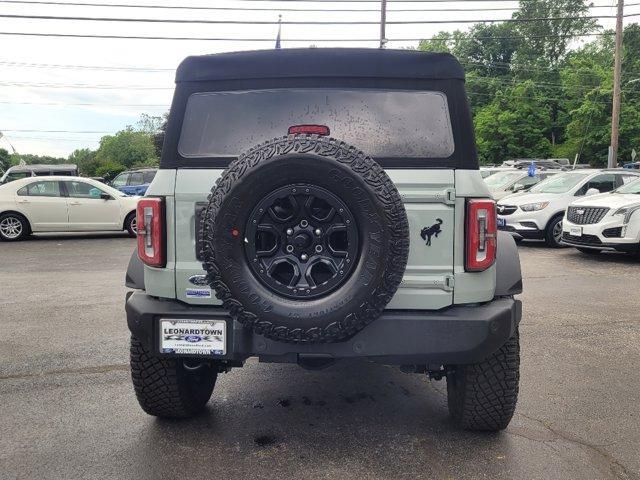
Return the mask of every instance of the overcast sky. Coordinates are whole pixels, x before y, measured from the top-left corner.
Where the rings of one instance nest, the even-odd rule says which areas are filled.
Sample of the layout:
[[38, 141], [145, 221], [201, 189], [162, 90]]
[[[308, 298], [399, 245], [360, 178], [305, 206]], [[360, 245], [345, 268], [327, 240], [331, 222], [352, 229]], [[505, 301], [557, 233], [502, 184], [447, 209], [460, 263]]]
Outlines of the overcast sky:
[[[273, 48], [277, 30], [277, 25], [161, 24], [0, 18], [0, 32], [62, 33], [103, 35], [247, 38], [273, 38], [268, 42], [146, 40], [35, 37], [0, 35], [0, 129], [7, 139], [0, 139], [0, 147], [9, 149], [8, 138], [18, 152], [66, 156], [77, 148], [97, 148], [100, 137], [135, 123], [141, 113], [159, 115], [168, 109], [171, 100], [175, 68], [187, 55], [243, 50]], [[0, 15], [18, 15], [219, 20], [276, 21], [281, 12], [284, 21], [327, 21], [332, 20], [379, 21], [379, 12], [289, 12], [286, 8], [323, 9], [377, 9], [380, 2], [314, 2], [230, 0], [159, 0], [60, 0], [78, 2], [147, 5], [208, 6], [273, 9], [268, 11], [219, 11], [13, 4], [0, 0]], [[346, 42], [347, 39], [376, 39], [379, 35], [379, 25], [282, 25], [282, 48], [307, 47], [312, 44], [321, 47], [377, 47], [378, 41]], [[395, 9], [500, 8], [515, 8], [518, 2], [438, 2], [420, 3], [412, 2], [389, 2], [388, 20], [469, 20], [510, 18], [512, 11], [456, 12], [391, 12]], [[468, 29], [471, 23], [428, 25], [387, 25], [387, 38], [426, 38], [441, 30]], [[594, 15], [615, 15], [615, 0], [595, 0], [594, 4], [608, 6], [592, 10]], [[389, 42], [389, 48], [416, 46], [417, 42], [396, 42]], [[613, 28], [614, 20], [604, 19], [599, 21], [605, 28]], [[640, 7], [628, 7], [625, 13], [640, 13]], [[312, 39], [317, 41], [292, 42], [293, 38]], [[337, 39], [341, 42], [328, 42], [321, 39]]]

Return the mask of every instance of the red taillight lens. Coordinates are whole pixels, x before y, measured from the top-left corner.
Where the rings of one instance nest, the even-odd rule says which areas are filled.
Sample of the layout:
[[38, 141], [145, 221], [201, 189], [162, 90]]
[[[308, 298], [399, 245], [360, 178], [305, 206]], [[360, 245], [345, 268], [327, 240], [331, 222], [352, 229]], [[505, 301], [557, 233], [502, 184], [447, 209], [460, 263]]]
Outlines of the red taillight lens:
[[297, 125], [293, 126], [290, 126], [288, 130], [288, 134], [313, 134], [325, 136], [329, 135], [330, 131], [328, 126], [320, 125]]
[[137, 226], [138, 254], [140, 259], [147, 265], [155, 267], [164, 267], [166, 262], [165, 255], [164, 210], [164, 202], [162, 198], [143, 198], [138, 202], [137, 209]]
[[466, 271], [482, 271], [487, 269], [494, 263], [496, 256], [497, 241], [496, 210], [495, 202], [491, 200], [481, 199], [472, 199], [467, 202], [466, 223], [466, 246], [465, 267]]

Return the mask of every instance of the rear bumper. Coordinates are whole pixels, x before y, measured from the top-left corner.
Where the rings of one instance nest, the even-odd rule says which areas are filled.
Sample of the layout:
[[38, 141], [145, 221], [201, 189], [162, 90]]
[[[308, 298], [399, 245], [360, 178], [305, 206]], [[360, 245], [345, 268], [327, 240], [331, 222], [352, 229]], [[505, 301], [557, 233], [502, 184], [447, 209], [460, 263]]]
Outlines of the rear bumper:
[[640, 245], [637, 243], [625, 243], [608, 241], [605, 243], [600, 240], [597, 236], [588, 235], [584, 235], [580, 237], [575, 237], [564, 232], [560, 243], [564, 245], [579, 248], [586, 248], [594, 250], [601, 250], [627, 252], [636, 252], [640, 249]]
[[332, 359], [363, 358], [389, 364], [458, 364], [478, 362], [492, 354], [512, 335], [521, 318], [521, 301], [510, 298], [501, 298], [485, 304], [473, 306], [456, 306], [440, 311], [430, 312], [389, 310], [371, 324], [348, 340], [336, 343], [305, 345], [291, 344], [275, 341], [253, 333], [237, 322], [233, 322], [223, 308], [194, 306], [173, 300], [162, 300], [147, 295], [142, 291], [127, 294], [126, 308], [128, 327], [133, 334], [158, 356], [162, 356], [159, 350], [159, 333], [158, 322], [160, 318], [227, 319], [227, 354], [214, 358], [232, 363], [245, 361], [248, 357], [258, 356], [263, 361], [295, 363], [304, 358]]
[[540, 240], [544, 239], [545, 234], [544, 230], [539, 230], [535, 228], [522, 228], [518, 229], [511, 225], [507, 225], [498, 227], [499, 230], [507, 232], [511, 234], [515, 239]]

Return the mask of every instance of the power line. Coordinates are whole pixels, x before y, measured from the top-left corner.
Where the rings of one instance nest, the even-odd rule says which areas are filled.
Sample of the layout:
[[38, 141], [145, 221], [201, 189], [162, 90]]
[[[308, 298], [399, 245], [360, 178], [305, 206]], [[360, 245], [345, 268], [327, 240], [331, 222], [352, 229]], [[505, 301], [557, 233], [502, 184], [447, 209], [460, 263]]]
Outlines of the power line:
[[[250, 2], [254, 3], [259, 2], [296, 3], [372, 3], [379, 4], [379, 0], [234, 0], [237, 2]], [[387, 0], [389, 4], [398, 3], [441, 3], [464, 2], [506, 2], [517, 3], [519, 0], [391, 0]], [[530, 0], [520, 0], [526, 3]]]
[[[344, 20], [335, 21], [316, 20], [310, 21], [248, 20], [214, 20], [192, 19], [164, 19], [142, 18], [93, 17], [75, 16], [26, 15], [14, 14], [0, 14], [0, 18], [40, 20], [51, 20], [105, 22], [152, 23], [197, 24], [254, 25], [379, 25], [380, 21], [356, 21]], [[403, 25], [414, 24], [441, 24], [464, 23], [494, 23], [498, 22], [515, 23], [527, 23], [541, 21], [581, 20], [594, 19], [607, 19], [616, 18], [616, 15], [604, 15], [600, 16], [573, 16], [499, 19], [457, 19], [435, 20], [414, 20], [386, 21], [387, 24]], [[625, 17], [639, 16], [639, 13], [625, 15]]]
[[172, 90], [176, 87], [147, 86], [143, 85], [96, 85], [79, 83], [81, 84], [68, 84], [46, 83], [16, 82], [0, 81], [0, 86], [35, 88], [79, 88], [102, 89], [145, 90]]
[[[550, 97], [541, 95], [537, 96], [515, 95], [509, 94], [508, 97], [510, 99], [518, 98], [516, 99], [539, 100], [558, 101], [567, 100], [563, 97]], [[478, 92], [467, 92], [468, 95], [476, 96], [491, 97], [496, 97], [496, 94], [489, 94]], [[607, 105], [611, 103], [611, 101], [591, 99], [590, 102], [594, 103]]]
[[[216, 41], [239, 42], [274, 42], [274, 38], [240, 38], [218, 37], [182, 37], [160, 36], [144, 36], [122, 35], [105, 35], [83, 34], [49, 33], [23, 32], [0, 32], [0, 35], [23, 36], [53, 37], [72, 38], [87, 38], [110, 39], [153, 40], [192, 41]], [[379, 38], [330, 39], [314, 38], [308, 39], [302, 38], [286, 39], [287, 42], [371, 42], [373, 41], [378, 42]], [[413, 41], [422, 40], [419, 38], [414, 38], [410, 39], [395, 39], [398, 41]]]
[[148, 108], [163, 108], [168, 109], [170, 105], [166, 104], [121, 104], [108, 102], [102, 103], [76, 103], [54, 102], [31, 102], [9, 101], [0, 101], [0, 104], [11, 105], [26, 105], [49, 106], [92, 106], [115, 107], [125, 107]]
[[[21, 0], [0, 0], [0, 3], [20, 4], [27, 5], [31, 4], [44, 5], [77, 6], [102, 7], [173, 10], [226, 11], [241, 11], [292, 12], [330, 12], [334, 13], [347, 12], [372, 12], [379, 13], [381, 9], [362, 8], [358, 9], [350, 8], [336, 8], [330, 9], [278, 7], [222, 7], [200, 6], [176, 5], [154, 5], [110, 3], [72, 2], [64, 2], [44, 0], [33, 1]], [[400, 12], [428, 12], [489, 11], [517, 11], [520, 7], [478, 7], [476, 8], [405, 8], [387, 9], [387, 13]], [[588, 8], [612, 8], [608, 5], [593, 5]], [[628, 7], [640, 5], [640, 3], [627, 4]]]
[[117, 133], [112, 131], [84, 131], [62, 130], [49, 130], [27, 129], [12, 129], [2, 128], [0, 131], [7, 132], [33, 133], [61, 133], [84, 134], [112, 134]]
[[52, 140], [66, 142], [97, 142], [100, 140], [98, 139], [75, 138], [63, 137], [44, 137], [24, 136], [20, 136], [12, 135], [11, 138], [13, 140], [37, 140], [50, 141]]
[[122, 71], [158, 72], [175, 72], [176, 68], [143, 67], [123, 66], [105, 66], [83, 65], [57, 64], [50, 64], [32, 63], [8, 61], [0, 61], [0, 65], [23, 68], [50, 68], [86, 70]]
[[[148, 36], [118, 35], [73, 34], [59, 33], [14, 32], [0, 32], [0, 35], [72, 38], [122, 39], [147, 40], [195, 41], [216, 41], [239, 42], [274, 42], [274, 38], [241, 38], [219, 37], [194, 37]], [[518, 39], [551, 38], [586, 37], [595, 36], [610, 36], [614, 34], [605, 32], [603, 33], [594, 33], [558, 35], [520, 36], [480, 37], [473, 37], [480, 40], [489, 39]], [[379, 38], [349, 38], [345, 39], [327, 38], [293, 38], [285, 40], [288, 42], [339, 42], [343, 43], [348, 42], [379, 42]], [[413, 37], [411, 38], [387, 38], [387, 42], [403, 42], [426, 41], [440, 39], [433, 37], [429, 38], [419, 37]]]

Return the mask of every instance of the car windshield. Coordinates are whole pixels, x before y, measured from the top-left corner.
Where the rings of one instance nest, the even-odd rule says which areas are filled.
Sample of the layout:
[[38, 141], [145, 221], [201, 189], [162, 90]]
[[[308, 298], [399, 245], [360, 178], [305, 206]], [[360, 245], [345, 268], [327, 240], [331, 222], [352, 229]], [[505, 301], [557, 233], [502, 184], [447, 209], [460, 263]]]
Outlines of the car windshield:
[[636, 180], [621, 187], [614, 191], [617, 193], [628, 194], [640, 194], [640, 180]]
[[489, 176], [485, 178], [485, 182], [490, 190], [500, 190], [507, 186], [514, 181], [522, 177], [523, 173], [519, 171], [514, 172], [499, 172]]
[[586, 178], [586, 174], [582, 173], [571, 172], [571, 173], [558, 174], [539, 183], [529, 190], [532, 193], [566, 193], [579, 183]]

